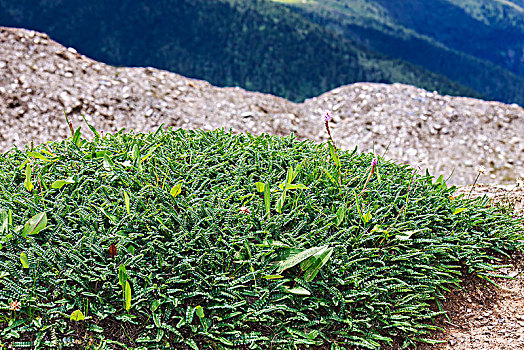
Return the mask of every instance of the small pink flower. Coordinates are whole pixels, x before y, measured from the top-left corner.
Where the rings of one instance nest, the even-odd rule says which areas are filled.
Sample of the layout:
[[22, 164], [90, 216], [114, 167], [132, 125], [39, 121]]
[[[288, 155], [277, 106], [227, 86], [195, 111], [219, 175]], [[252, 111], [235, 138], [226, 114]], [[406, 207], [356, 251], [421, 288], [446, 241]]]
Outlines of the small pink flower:
[[10, 310], [15, 311], [19, 311], [21, 308], [21, 303], [18, 301], [14, 301], [10, 303]]
[[324, 115], [324, 119], [325, 123], [330, 122], [328, 121], [332, 118], [328, 112], [327, 112], [325, 116]]
[[378, 160], [377, 158], [373, 158], [372, 162], [371, 164], [373, 168], [376, 167], [377, 163], [378, 165]]
[[251, 210], [247, 207], [244, 206], [239, 209], [240, 213], [245, 214], [250, 214], [251, 212]]

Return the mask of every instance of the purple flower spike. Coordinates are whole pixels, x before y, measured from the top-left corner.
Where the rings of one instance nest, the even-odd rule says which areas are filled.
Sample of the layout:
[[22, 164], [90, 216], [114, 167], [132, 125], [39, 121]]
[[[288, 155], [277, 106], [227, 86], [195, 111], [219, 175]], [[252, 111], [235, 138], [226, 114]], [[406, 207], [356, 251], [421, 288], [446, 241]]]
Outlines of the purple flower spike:
[[326, 123], [332, 118], [328, 112], [327, 112], [324, 118], [324, 120]]
[[378, 159], [377, 158], [373, 158], [372, 162], [372, 166], [375, 167], [378, 163]]

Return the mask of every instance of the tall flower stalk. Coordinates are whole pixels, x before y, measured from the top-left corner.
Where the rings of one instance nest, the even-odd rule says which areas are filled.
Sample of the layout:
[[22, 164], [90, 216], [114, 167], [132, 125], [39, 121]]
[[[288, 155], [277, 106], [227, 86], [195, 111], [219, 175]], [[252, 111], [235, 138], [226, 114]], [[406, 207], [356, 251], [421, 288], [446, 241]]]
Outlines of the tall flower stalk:
[[485, 174], [486, 172], [486, 170], [484, 166], [480, 166], [478, 169], [478, 173], [472, 186], [468, 195], [468, 199], [469, 199], [479, 178], [481, 174]]
[[337, 148], [333, 139], [331, 133], [329, 126], [329, 122], [331, 118], [331, 115], [327, 112], [324, 118], [325, 127], [331, 142], [330, 144], [328, 140], [328, 143], [331, 155], [338, 169], [338, 177], [339, 185], [341, 185], [342, 184], [341, 169], [340, 157], [339, 157]]
[[328, 111], [324, 117], [325, 127], [328, 134], [330, 140], [338, 156], [338, 151], [335, 143], [332, 137], [331, 130], [330, 132], [329, 122], [332, 118]]
[[366, 187], [368, 184], [375, 171], [376, 167], [378, 163], [378, 159], [374, 157], [371, 163], [371, 169], [365, 183], [363, 188], [360, 193], [363, 193], [366, 188]]

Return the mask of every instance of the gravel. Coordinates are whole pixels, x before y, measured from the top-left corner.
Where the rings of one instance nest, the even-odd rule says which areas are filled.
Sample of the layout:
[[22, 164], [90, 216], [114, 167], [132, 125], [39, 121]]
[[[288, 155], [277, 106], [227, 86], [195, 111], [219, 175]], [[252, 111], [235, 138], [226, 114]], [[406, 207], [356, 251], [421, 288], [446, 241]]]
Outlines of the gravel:
[[524, 110], [518, 106], [466, 98], [443, 96], [407, 85], [360, 83], [341, 87], [298, 104], [270, 95], [246, 91], [239, 88], [218, 88], [206, 82], [151, 68], [130, 68], [109, 66], [90, 59], [51, 40], [47, 35], [27, 30], [0, 27], [0, 151], [6, 151], [15, 145], [21, 148], [31, 142], [35, 144], [68, 137], [68, 129], [63, 116], [64, 110], [71, 118], [75, 126], [83, 125], [81, 114], [100, 131], [114, 132], [122, 128], [144, 131], [154, 130], [160, 126], [209, 129], [222, 128], [236, 132], [267, 133], [286, 135], [293, 132], [299, 139], [327, 140], [322, 118], [328, 110], [333, 116], [331, 124], [334, 139], [339, 147], [347, 150], [358, 146], [361, 151], [374, 151], [394, 160], [429, 169], [431, 174], [451, 176], [449, 183], [464, 184], [473, 182], [481, 165], [487, 168], [487, 173], [478, 180], [485, 183], [511, 184], [524, 173]]

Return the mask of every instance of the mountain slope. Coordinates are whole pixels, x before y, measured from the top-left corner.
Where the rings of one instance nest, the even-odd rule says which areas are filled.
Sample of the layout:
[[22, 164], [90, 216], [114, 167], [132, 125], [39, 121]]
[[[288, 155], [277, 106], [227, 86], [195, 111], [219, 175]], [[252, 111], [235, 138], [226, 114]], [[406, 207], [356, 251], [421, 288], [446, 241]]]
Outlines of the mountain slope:
[[390, 57], [406, 60], [479, 91], [490, 99], [524, 104], [524, 10], [515, 2], [488, 0], [477, 1], [449, 0], [410, 0], [393, 2], [384, 0], [327, 0], [318, 2], [295, 3], [290, 7], [307, 18], [338, 34], [356, 41], [371, 50], [382, 53]]
[[482, 96], [473, 89], [464, 87], [440, 75], [432, 73], [418, 66], [371, 52], [308, 21], [283, 6], [265, 1], [187, 0], [149, 2], [145, 0], [129, 2], [108, 1], [52, 0], [46, 1], [26, 0], [16, 1], [0, 0], [0, 24], [34, 29], [46, 32], [65, 45], [73, 46], [86, 55], [110, 64], [128, 66], [151, 66], [206, 80], [221, 86], [239, 85], [248, 89], [271, 93], [295, 100], [317, 95], [339, 85], [362, 81], [385, 82], [401, 82], [452, 95]]

